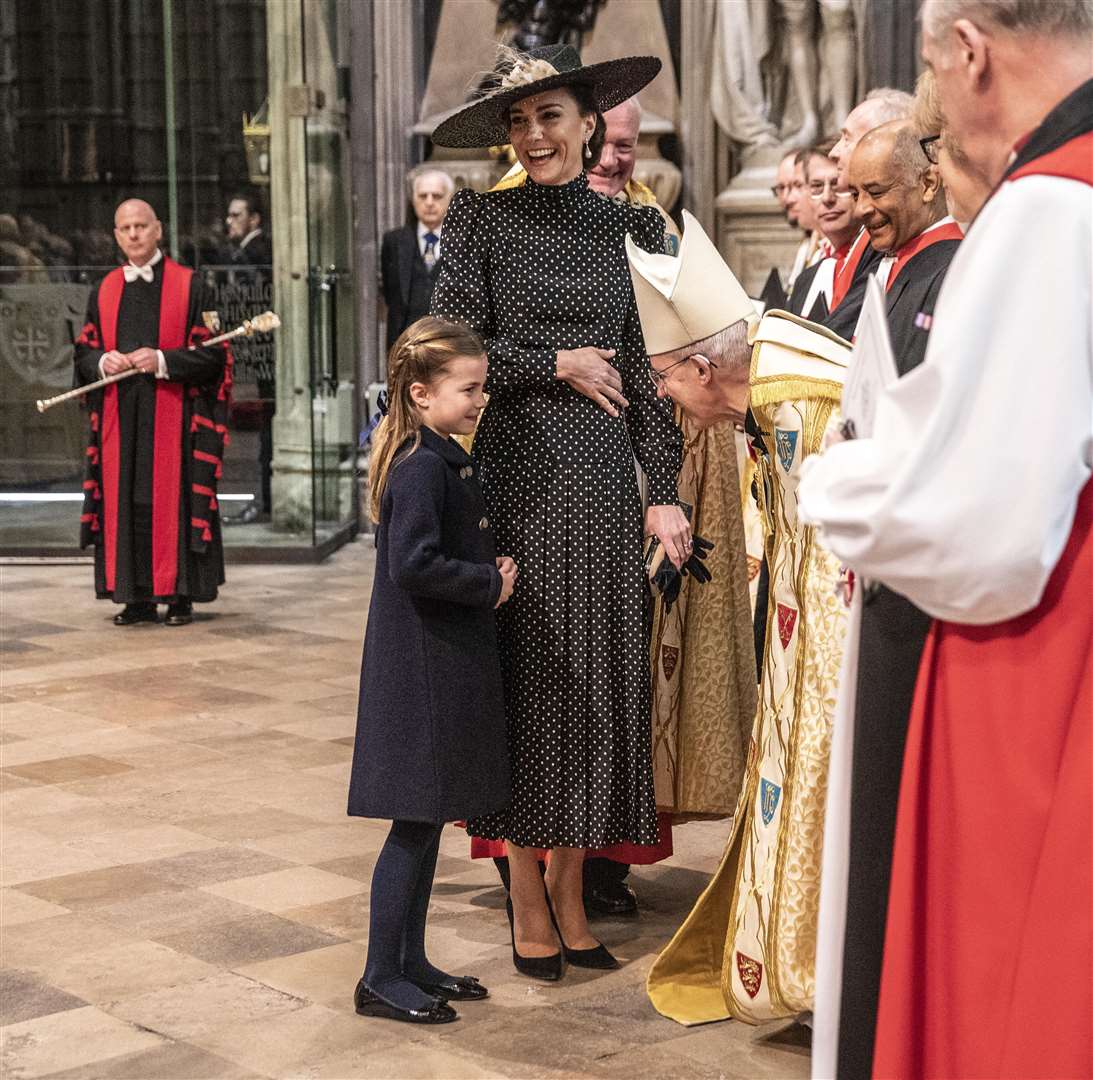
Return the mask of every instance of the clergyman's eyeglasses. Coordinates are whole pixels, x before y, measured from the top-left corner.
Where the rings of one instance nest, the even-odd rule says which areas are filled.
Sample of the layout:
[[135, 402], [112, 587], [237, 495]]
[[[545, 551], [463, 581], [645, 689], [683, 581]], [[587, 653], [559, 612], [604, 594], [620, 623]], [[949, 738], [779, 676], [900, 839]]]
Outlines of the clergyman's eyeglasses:
[[694, 358], [699, 355], [711, 367], [717, 369], [717, 364], [700, 354], [693, 354], [684, 357], [662, 369], [649, 368], [649, 376], [655, 388], [659, 390], [661, 386], [665, 384], [667, 375], [670, 371]]
[[845, 200], [852, 197], [852, 193], [848, 190], [837, 190], [837, 177], [822, 181], [811, 181], [809, 187], [809, 198], [817, 203], [824, 199], [829, 188], [836, 199]]

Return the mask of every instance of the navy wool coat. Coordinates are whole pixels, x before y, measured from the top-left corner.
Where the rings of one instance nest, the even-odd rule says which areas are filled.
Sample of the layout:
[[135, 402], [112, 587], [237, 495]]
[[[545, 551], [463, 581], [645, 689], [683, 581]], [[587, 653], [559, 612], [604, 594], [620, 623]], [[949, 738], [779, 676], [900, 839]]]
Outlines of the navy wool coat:
[[494, 538], [474, 463], [458, 444], [423, 427], [420, 447], [409, 454], [410, 440], [399, 450], [385, 486], [377, 534], [377, 560], [363, 655], [357, 728], [348, 804], [349, 815], [441, 823], [481, 816], [504, 809], [511, 798], [506, 731], [494, 612], [501, 588]]

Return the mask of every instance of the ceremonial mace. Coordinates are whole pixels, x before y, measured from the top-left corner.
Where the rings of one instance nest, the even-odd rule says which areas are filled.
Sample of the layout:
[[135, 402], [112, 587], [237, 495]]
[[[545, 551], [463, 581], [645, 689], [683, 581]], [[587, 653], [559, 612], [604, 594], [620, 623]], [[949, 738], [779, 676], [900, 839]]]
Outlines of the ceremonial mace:
[[[218, 344], [238, 337], [270, 332], [281, 326], [280, 318], [272, 311], [267, 311], [245, 321], [239, 326], [232, 330], [189, 347], [189, 351]], [[102, 388], [140, 373], [138, 369], [132, 368], [50, 398], [36, 400], [37, 410], [41, 413], [60, 403], [80, 397], [92, 391]]]

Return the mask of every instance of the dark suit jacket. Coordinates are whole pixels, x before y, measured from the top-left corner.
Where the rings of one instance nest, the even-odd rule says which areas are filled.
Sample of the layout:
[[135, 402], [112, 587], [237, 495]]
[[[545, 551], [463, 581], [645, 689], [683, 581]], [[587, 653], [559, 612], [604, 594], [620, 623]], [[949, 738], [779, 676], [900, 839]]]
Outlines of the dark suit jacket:
[[419, 252], [417, 234], [417, 223], [386, 232], [382, 238], [381, 261], [382, 290], [387, 309], [386, 344], [388, 351], [399, 335], [409, 324], [409, 311], [411, 280], [413, 261]]
[[802, 310], [813, 280], [823, 262], [821, 259], [820, 261], [802, 270], [795, 281], [785, 307], [790, 312], [803, 318], [809, 318], [809, 313]]
[[824, 321], [824, 325], [848, 341], [852, 340], [865, 298], [867, 278], [876, 271], [884, 256], [869, 244], [856, 269], [850, 286], [840, 305]]
[[960, 241], [952, 239], [938, 241], [923, 249], [907, 262], [887, 293], [886, 306], [893, 349], [900, 376], [907, 374], [924, 360], [929, 333], [929, 320], [919, 318], [920, 315], [931, 319], [947, 270], [959, 246]]
[[266, 267], [272, 265], [272, 244], [267, 234], [263, 229], [244, 247], [232, 244], [227, 250], [227, 261], [234, 264]]

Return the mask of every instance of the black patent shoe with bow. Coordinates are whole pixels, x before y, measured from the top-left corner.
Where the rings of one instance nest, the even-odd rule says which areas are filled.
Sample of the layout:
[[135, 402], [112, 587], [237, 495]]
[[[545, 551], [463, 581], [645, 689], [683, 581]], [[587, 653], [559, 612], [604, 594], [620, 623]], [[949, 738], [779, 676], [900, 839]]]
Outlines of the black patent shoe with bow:
[[452, 1022], [458, 1019], [458, 1013], [445, 1002], [437, 999], [426, 1009], [409, 1009], [396, 1006], [380, 998], [376, 993], [366, 986], [363, 979], [358, 982], [354, 994], [354, 1004], [356, 1013], [360, 1015], [390, 1019], [413, 1024], [443, 1024]]
[[451, 976], [437, 982], [420, 981], [408, 976], [409, 981], [425, 993], [445, 1001], [457, 1000], [462, 1001], [482, 1000], [490, 995], [488, 989], [482, 985], [477, 978], [469, 976]]

